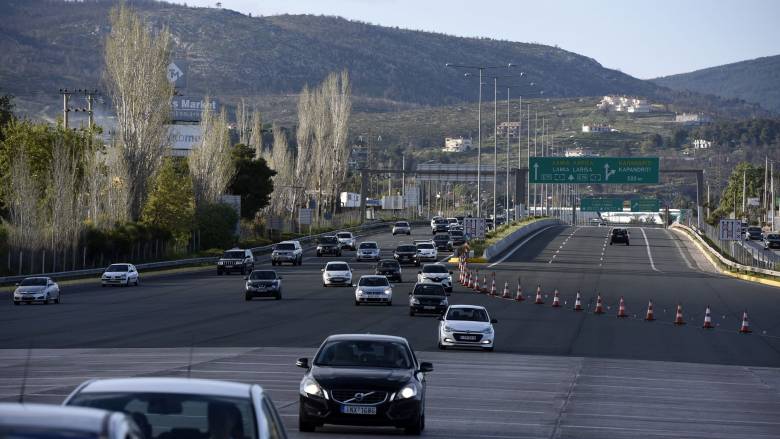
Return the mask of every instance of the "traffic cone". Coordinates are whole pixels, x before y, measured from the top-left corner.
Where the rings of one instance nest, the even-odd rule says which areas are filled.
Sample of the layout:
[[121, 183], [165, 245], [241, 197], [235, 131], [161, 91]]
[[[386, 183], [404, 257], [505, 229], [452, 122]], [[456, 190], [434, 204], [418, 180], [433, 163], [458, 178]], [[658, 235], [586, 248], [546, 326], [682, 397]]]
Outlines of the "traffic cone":
[[517, 287], [517, 293], [516, 291], [515, 301], [521, 302], [525, 300], [522, 291], [522, 287], [520, 283], [521, 282], [518, 282]]
[[623, 318], [627, 317], [626, 311], [625, 308], [624, 299], [621, 295], [619, 302], [619, 307], [617, 317], [619, 318]]
[[477, 269], [475, 276], [474, 283], [472, 288], [475, 292], [479, 292], [480, 291], [479, 282], [479, 272]]
[[496, 290], [495, 277], [495, 273], [493, 273], [492, 278], [490, 293], [491, 296], [496, 296]]
[[554, 299], [553, 297], [552, 307], [560, 307], [560, 303], [559, 292], [557, 288], [554, 291]]
[[506, 299], [510, 299], [511, 297], [509, 291], [508, 282], [505, 282], [502, 298]]
[[705, 314], [703, 326], [704, 329], [712, 329], [715, 327], [712, 323], [711, 315], [711, 311], [709, 306], [707, 306], [705, 312]]
[[677, 307], [676, 314], [674, 322], [675, 325], [681, 325], [685, 324], [683, 317], [682, 308], [681, 304], [678, 304]]
[[604, 312], [602, 300], [600, 294], [597, 295], [597, 300], [594, 311], [594, 314], [603, 314]]
[[645, 320], [648, 321], [655, 321], [653, 309], [653, 304], [651, 300], [648, 303], [648, 305], [647, 312]]
[[742, 322], [739, 331], [739, 333], [751, 333], [752, 331], [749, 326], [748, 316], [747, 311], [743, 312]]
[[579, 291], [578, 291], [576, 296], [574, 308], [575, 311], [582, 311], [583, 309], [581, 301], [581, 295]]
[[472, 287], [471, 286], [471, 271], [469, 270], [470, 271], [466, 271], [466, 278], [464, 286], [468, 288]]
[[484, 275], [482, 281], [482, 286], [480, 290], [480, 292], [484, 294], [488, 293], [487, 282], [487, 275]]
[[542, 297], [541, 289], [540, 285], [537, 285], [536, 296], [535, 300], [535, 304], [544, 304], [544, 301]]

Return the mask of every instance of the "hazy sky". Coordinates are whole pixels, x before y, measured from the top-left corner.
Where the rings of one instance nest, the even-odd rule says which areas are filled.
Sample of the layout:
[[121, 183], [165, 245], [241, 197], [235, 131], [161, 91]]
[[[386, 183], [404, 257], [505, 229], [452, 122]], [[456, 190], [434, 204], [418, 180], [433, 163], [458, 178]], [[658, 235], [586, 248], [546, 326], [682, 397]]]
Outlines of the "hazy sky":
[[[388, 26], [432, 31], [461, 36], [475, 36], [552, 45], [594, 58], [604, 66], [617, 69], [643, 79], [689, 71], [764, 56], [780, 54], [780, 1], [770, 0], [482, 0], [221, 0], [222, 7], [255, 15], [298, 14], [302, 13], [332, 15]], [[193, 6], [216, 6], [217, 0], [173, 0]]]

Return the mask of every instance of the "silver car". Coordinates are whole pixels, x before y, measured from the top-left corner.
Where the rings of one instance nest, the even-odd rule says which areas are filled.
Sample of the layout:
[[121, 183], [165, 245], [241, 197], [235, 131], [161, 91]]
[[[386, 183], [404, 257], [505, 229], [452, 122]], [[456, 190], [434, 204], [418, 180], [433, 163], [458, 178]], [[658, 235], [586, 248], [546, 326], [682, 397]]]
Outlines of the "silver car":
[[394, 236], [397, 234], [403, 234], [410, 235], [411, 233], [411, 227], [409, 223], [405, 221], [400, 221], [395, 223], [392, 229], [392, 235]]
[[75, 407], [66, 407], [54, 405], [27, 403], [22, 404], [14, 403], [0, 403], [0, 437], [9, 438], [36, 438], [59, 439], [91, 438], [118, 439], [144, 439], [143, 433], [129, 415], [121, 413], [91, 408]]
[[135, 421], [147, 437], [227, 437], [251, 439], [286, 438], [286, 431], [271, 399], [259, 385], [202, 379], [145, 377], [137, 378], [103, 379], [87, 381], [76, 388], [65, 400], [64, 405], [100, 408], [110, 408], [132, 414]]
[[474, 347], [489, 351], [494, 350], [494, 340], [495, 334], [492, 324], [497, 323], [497, 319], [491, 319], [486, 309], [482, 306], [466, 305], [450, 305], [445, 314], [441, 317], [438, 332], [438, 347], [443, 350], [449, 347]]
[[27, 303], [40, 302], [47, 305], [50, 301], [59, 304], [61, 300], [61, 295], [58, 284], [48, 277], [29, 277], [16, 284], [16, 288], [13, 294], [13, 301], [14, 305], [19, 305], [22, 303]]
[[452, 272], [447, 269], [444, 265], [438, 263], [434, 264], [425, 264], [422, 269], [418, 273], [417, 283], [437, 283], [442, 285], [447, 292], [452, 292], [453, 288], [452, 281]]
[[384, 275], [365, 275], [360, 278], [355, 291], [355, 298], [354, 305], [358, 306], [363, 303], [383, 303], [389, 306], [392, 306], [392, 297], [393, 293], [392, 286]]
[[357, 250], [356, 257], [356, 261], [362, 261], [367, 260], [377, 261], [381, 260], [380, 249], [377, 243], [373, 241], [365, 241], [360, 244]]
[[342, 249], [346, 248], [352, 250], [356, 250], [356, 244], [354, 236], [351, 232], [338, 232], [336, 236]]

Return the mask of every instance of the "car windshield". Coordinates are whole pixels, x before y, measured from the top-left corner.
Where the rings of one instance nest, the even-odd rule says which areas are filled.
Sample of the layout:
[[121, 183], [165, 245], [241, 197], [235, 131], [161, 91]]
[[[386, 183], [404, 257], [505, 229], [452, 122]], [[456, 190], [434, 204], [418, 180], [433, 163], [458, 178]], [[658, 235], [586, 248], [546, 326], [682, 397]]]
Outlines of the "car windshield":
[[759, 227], [749, 227], [748, 230], [749, 232], [754, 233], [759, 233], [763, 230]]
[[278, 278], [275, 271], [255, 271], [250, 274], [250, 280], [270, 280]]
[[383, 268], [398, 268], [399, 266], [398, 262], [394, 261], [381, 261], [378, 263], [378, 267]]
[[366, 243], [361, 243], [359, 247], [361, 249], [377, 249], [378, 247], [376, 243], [372, 242], [364, 242]]
[[455, 218], [448, 218], [447, 221], [451, 224], [458, 223], [458, 220]]
[[439, 265], [428, 265], [424, 267], [423, 266], [422, 272], [425, 273], [448, 273], [448, 271], [446, 267]]
[[458, 237], [463, 236], [463, 232], [461, 231], [453, 231], [449, 234], [454, 237]]
[[622, 229], [616, 229], [614, 230], [613, 231], [613, 235], [621, 235], [626, 234], [626, 230]]
[[106, 271], [109, 272], [125, 272], [129, 271], [129, 266], [125, 264], [113, 264], [108, 267]]
[[327, 266], [326, 271], [349, 271], [349, 268], [347, 264], [343, 263], [332, 263]]
[[7, 439], [97, 439], [99, 434], [95, 432], [79, 431], [71, 429], [67, 430], [48, 428], [44, 427], [22, 426], [10, 426], [8, 427], [0, 427], [0, 436]]
[[412, 363], [409, 350], [403, 343], [390, 341], [370, 340], [334, 340], [326, 343], [317, 354], [314, 361], [315, 366], [328, 367], [356, 367], [409, 369]]
[[294, 244], [290, 243], [282, 243], [276, 245], [276, 250], [294, 250], [295, 248]]
[[343, 233], [338, 233], [337, 236], [339, 238], [350, 238], [352, 237], [351, 233], [347, 232], [341, 232]]
[[410, 225], [406, 222], [396, 222], [395, 225], [397, 227], [407, 227]]
[[449, 223], [448, 222], [446, 219], [437, 219], [435, 223], [436, 224], [438, 225], [441, 224], [445, 225]]
[[243, 259], [245, 254], [243, 251], [227, 251], [223, 253], [223, 258], [228, 259]]
[[149, 439], [184, 438], [188, 439], [214, 437], [223, 430], [229, 430], [225, 437], [248, 439], [257, 437], [254, 412], [251, 401], [248, 397], [244, 399], [212, 396], [184, 394], [146, 393], [80, 393], [68, 404], [78, 406], [97, 408], [112, 411], [119, 411], [131, 414], [133, 418]]
[[767, 239], [776, 240], [776, 239], [780, 239], [780, 235], [776, 234], [771, 234], [767, 236]]
[[450, 239], [449, 235], [445, 234], [443, 235], [436, 235], [434, 238], [435, 241], [446, 241]]
[[488, 318], [487, 314], [485, 310], [480, 308], [450, 308], [445, 319], [450, 320], [473, 321], [478, 322], [488, 322]]
[[415, 252], [417, 248], [418, 247], [416, 247], [412, 245], [403, 245], [405, 246], [401, 246], [397, 247], [396, 251], [401, 252]]
[[47, 279], [45, 278], [27, 278], [22, 281], [19, 285], [22, 286], [46, 286], [47, 284]]
[[332, 236], [328, 236], [330, 237], [324, 237], [320, 238], [319, 242], [322, 244], [337, 244], [338, 242], [337, 238]]
[[389, 283], [386, 277], [362, 277], [359, 282], [359, 286], [374, 287], [389, 286]]
[[438, 284], [419, 284], [415, 286], [413, 293], [415, 295], [427, 295], [444, 296], [445, 292], [444, 288]]
[[434, 248], [433, 244], [427, 243], [423, 244], [419, 244], [417, 245], [417, 249], [434, 249]]

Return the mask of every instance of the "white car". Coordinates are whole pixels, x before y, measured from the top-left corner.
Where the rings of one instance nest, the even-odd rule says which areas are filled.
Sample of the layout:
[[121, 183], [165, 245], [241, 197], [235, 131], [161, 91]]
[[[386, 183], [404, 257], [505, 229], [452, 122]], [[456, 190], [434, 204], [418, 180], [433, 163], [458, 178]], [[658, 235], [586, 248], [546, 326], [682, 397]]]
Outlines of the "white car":
[[40, 302], [47, 305], [51, 300], [58, 305], [61, 300], [61, 296], [58, 284], [48, 277], [29, 277], [16, 284], [17, 288], [13, 292], [13, 301], [14, 305], [20, 305], [20, 303], [27, 303]]
[[347, 248], [351, 250], [356, 250], [356, 245], [355, 238], [351, 232], [340, 232], [336, 234], [337, 238], [342, 249], [343, 248]]
[[145, 437], [138, 425], [133, 421], [131, 415], [112, 411], [81, 407], [66, 407], [48, 404], [26, 403], [0, 403], [0, 434], [7, 438], [42, 438], [59, 439], [74, 438], [135, 439], [141, 439]]
[[363, 241], [359, 246], [357, 250], [356, 257], [357, 261], [369, 260], [378, 261], [381, 259], [380, 249], [377, 243], [373, 241]]
[[397, 234], [403, 234], [410, 235], [411, 233], [411, 227], [409, 223], [405, 221], [400, 221], [395, 223], [392, 229], [392, 235], [394, 236]]
[[452, 272], [447, 269], [444, 265], [438, 263], [434, 264], [425, 264], [419, 272], [417, 278], [417, 283], [434, 283], [441, 284], [447, 292], [452, 292], [453, 288], [452, 281]]
[[106, 269], [101, 277], [101, 286], [113, 285], [126, 286], [133, 285], [138, 287], [140, 280], [139, 274], [134, 264], [124, 263], [120, 263], [118, 264], [112, 264]]
[[416, 243], [417, 251], [417, 263], [425, 261], [432, 262], [437, 261], [438, 257], [438, 253], [436, 247], [434, 243], [430, 241], [426, 242]]
[[365, 303], [383, 303], [389, 306], [392, 306], [392, 286], [384, 275], [364, 275], [359, 279], [355, 293], [355, 306]]
[[322, 270], [322, 281], [324, 287], [335, 286], [352, 286], [352, 270], [348, 264], [348, 263], [341, 261], [333, 261], [327, 263], [325, 267]]
[[486, 309], [482, 306], [468, 305], [450, 305], [445, 313], [440, 319], [438, 334], [438, 347], [443, 350], [449, 347], [476, 347], [491, 352], [494, 348], [494, 339], [495, 335], [493, 325], [498, 320], [490, 318]]
[[215, 380], [180, 378], [137, 377], [129, 378], [91, 380], [81, 384], [67, 397], [63, 405], [118, 410], [130, 414], [147, 438], [197, 438], [220, 437], [263, 439], [286, 439], [287, 435], [278, 413], [270, 397], [259, 385]]

